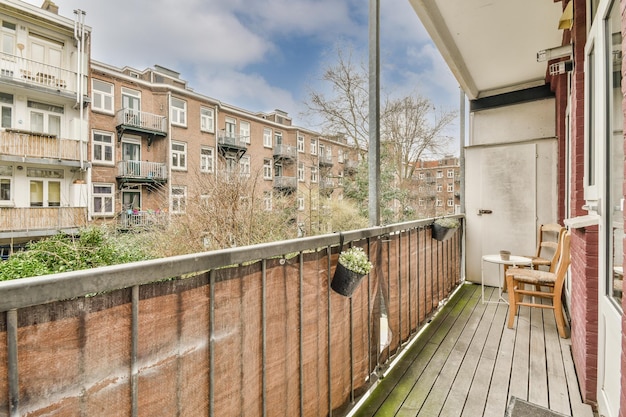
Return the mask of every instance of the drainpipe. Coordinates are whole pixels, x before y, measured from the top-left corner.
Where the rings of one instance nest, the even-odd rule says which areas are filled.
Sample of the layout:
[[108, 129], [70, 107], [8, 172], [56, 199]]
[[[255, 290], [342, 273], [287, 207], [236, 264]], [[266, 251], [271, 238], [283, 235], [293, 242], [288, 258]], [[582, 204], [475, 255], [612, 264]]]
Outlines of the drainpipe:
[[168, 125], [168, 149], [167, 153], [168, 157], [167, 161], [166, 161], [168, 169], [168, 179], [169, 177], [168, 186], [168, 214], [168, 220], [171, 221], [173, 207], [172, 196], [172, 169], [171, 165], [172, 159], [172, 129], [170, 113], [171, 105], [171, 91], [168, 91], [167, 98], [167, 110], [166, 110]]
[[85, 12], [79, 9], [74, 10], [75, 15], [74, 36], [77, 42], [78, 50], [77, 64], [76, 103], [79, 108], [79, 123], [80, 163], [81, 171], [85, 171], [85, 157], [83, 144], [84, 140], [83, 135], [84, 112], [83, 103], [83, 85], [82, 80], [83, 76], [84, 56], [84, 41], [85, 33], [84, 22]]

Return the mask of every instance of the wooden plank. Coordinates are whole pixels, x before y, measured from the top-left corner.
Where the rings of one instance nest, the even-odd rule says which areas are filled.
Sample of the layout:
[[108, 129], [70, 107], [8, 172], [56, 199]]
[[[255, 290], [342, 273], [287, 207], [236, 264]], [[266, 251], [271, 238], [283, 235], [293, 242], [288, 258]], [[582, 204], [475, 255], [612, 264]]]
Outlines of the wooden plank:
[[[419, 383], [414, 386], [396, 416], [416, 416], [432, 389], [438, 376], [455, 344], [480, 299], [480, 291], [475, 291], [456, 321], [450, 329], [447, 335], [440, 345], [435, 354], [419, 379]], [[380, 414], [387, 416], [390, 414]]]
[[571, 407], [571, 413], [573, 417], [593, 417], [594, 413], [591, 406], [582, 402], [582, 398], [571, 351], [571, 339], [560, 339], [563, 361]]
[[[508, 344], [503, 340], [502, 335], [506, 325], [506, 320], [508, 312], [508, 305], [504, 304], [497, 305], [496, 313], [492, 321], [491, 325], [485, 346], [481, 354], [477, 369], [463, 410], [462, 417], [470, 417], [486, 415], [485, 410], [492, 379], [496, 370], [501, 373], [506, 372], [508, 375], [513, 349], [513, 345], [512, 341]], [[500, 366], [508, 355], [508, 367], [501, 369], [496, 367], [496, 361], [501, 357]], [[506, 402], [507, 398], [507, 390], [505, 386], [501, 398], [501, 402]], [[495, 391], [493, 397], [497, 397]]]
[[[475, 379], [482, 353], [489, 340], [488, 338], [498, 308], [498, 304], [488, 304], [480, 320], [480, 323], [473, 336], [456, 374], [454, 381], [449, 389], [449, 393], [438, 417], [459, 417], [463, 411], [468, 399], [470, 403], [475, 402], [474, 398], [468, 398], [470, 389]], [[496, 301], [498, 297], [498, 291], [494, 291], [491, 301]], [[482, 415], [482, 409], [480, 413], [474, 415]], [[475, 314], [479, 313], [477, 308]]]
[[[540, 308], [523, 307], [530, 310], [531, 319], [530, 338], [529, 370], [528, 396], [527, 400], [531, 403], [547, 408], [549, 407], [548, 398], [547, 370], [546, 369], [546, 351], [543, 322], [544, 310]], [[513, 384], [513, 375], [512, 376], [512, 386]]]
[[[544, 310], [544, 317], [545, 342], [546, 350], [547, 386], [549, 405], [550, 409], [567, 415], [571, 415], [570, 401], [567, 382], [565, 372], [563, 355], [568, 353], [563, 352], [562, 349], [554, 315], [553, 310]], [[547, 299], [546, 301], [551, 304]]]
[[[393, 409], [396, 404], [398, 408], [421, 373], [420, 369], [423, 361], [428, 362], [438, 345], [430, 340], [436, 335], [440, 328], [449, 329], [463, 309], [471, 296], [476, 290], [473, 285], [463, 285], [455, 295], [443, 308], [428, 325], [424, 331], [396, 365], [394, 369], [382, 380], [367, 400], [354, 415], [355, 417], [362, 416], [373, 416], [382, 406], [384, 410]], [[411, 369], [414, 364], [416, 369]]]

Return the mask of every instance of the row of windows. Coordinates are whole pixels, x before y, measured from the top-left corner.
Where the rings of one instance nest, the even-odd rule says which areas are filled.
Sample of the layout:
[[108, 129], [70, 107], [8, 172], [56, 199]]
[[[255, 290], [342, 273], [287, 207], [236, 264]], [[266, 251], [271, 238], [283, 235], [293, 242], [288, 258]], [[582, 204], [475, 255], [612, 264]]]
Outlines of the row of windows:
[[[454, 200], [453, 198], [449, 198], [448, 200], [447, 198], [447, 207], [454, 207]], [[437, 199], [435, 203], [435, 206], [438, 207], [443, 207], [443, 201], [439, 199]], [[426, 201], [423, 199], [419, 199], [418, 203], [420, 207], [422, 207], [426, 206]]]
[[[454, 178], [455, 176], [455, 170], [453, 169], [448, 169], [447, 172], [447, 178]], [[419, 175], [419, 179], [426, 179], [427, 177], [431, 177], [431, 175], [424, 172], [420, 172]], [[440, 170], [436, 172], [436, 178], [443, 178], [443, 172], [444, 171]]]

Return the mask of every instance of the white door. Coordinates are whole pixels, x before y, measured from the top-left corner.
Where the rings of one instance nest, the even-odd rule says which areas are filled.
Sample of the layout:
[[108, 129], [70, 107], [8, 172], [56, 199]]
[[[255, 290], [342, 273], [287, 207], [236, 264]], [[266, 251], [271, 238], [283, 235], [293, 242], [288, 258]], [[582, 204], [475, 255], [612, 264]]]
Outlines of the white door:
[[[465, 149], [466, 164], [466, 191], [467, 249], [466, 272], [468, 281], [481, 282], [482, 255], [497, 254], [501, 250], [508, 250], [518, 255], [535, 253], [537, 222], [536, 206], [537, 192], [537, 145], [532, 143], [472, 147]], [[501, 275], [497, 265], [485, 263], [484, 277], [486, 285], [497, 286]]]
[[588, 116], [586, 127], [585, 184], [585, 199], [590, 213], [599, 215], [598, 258], [598, 380], [597, 394], [599, 414], [608, 417], [618, 417], [620, 409], [621, 378], [622, 310], [621, 306], [623, 270], [623, 225], [624, 147], [621, 81], [621, 28], [620, 1], [600, 1], [586, 48], [586, 95], [585, 106]]

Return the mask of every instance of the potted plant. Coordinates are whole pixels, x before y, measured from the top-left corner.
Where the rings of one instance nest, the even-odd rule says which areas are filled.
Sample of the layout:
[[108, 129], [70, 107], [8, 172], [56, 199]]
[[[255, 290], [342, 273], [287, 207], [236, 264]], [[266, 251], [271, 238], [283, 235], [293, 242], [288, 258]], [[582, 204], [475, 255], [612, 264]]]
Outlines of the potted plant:
[[455, 231], [460, 225], [460, 221], [456, 218], [445, 217], [443, 218], [439, 218], [435, 220], [432, 226], [432, 238], [439, 241], [444, 241], [452, 237]]
[[361, 247], [354, 246], [340, 253], [337, 265], [333, 279], [331, 283], [331, 288], [338, 293], [347, 297], [350, 297], [360, 282], [364, 275], [368, 274], [372, 268], [372, 264], [369, 260], [367, 255]]

